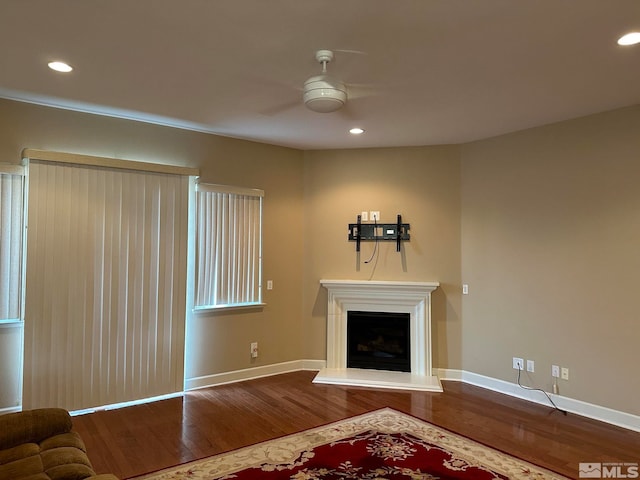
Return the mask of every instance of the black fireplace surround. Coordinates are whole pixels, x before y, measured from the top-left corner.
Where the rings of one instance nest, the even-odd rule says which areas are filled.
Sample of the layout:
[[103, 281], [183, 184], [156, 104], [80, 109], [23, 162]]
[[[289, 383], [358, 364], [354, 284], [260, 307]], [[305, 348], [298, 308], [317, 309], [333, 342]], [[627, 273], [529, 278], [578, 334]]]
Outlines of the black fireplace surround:
[[410, 313], [356, 311], [347, 311], [347, 367], [407, 372], [411, 372], [410, 359]]

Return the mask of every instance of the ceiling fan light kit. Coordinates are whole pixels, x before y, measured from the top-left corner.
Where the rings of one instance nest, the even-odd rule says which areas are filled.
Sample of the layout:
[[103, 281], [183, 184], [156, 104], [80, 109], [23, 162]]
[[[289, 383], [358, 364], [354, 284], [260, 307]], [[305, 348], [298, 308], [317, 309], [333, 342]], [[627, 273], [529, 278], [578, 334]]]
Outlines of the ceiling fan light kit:
[[333, 58], [333, 52], [329, 50], [317, 50], [315, 58], [322, 66], [322, 74], [310, 78], [304, 83], [303, 92], [303, 100], [307, 108], [315, 112], [322, 113], [327, 113], [335, 111], [343, 107], [347, 100], [347, 89], [343, 82], [332, 78], [327, 73], [327, 65]]
[[335, 111], [341, 108], [346, 103], [347, 97], [346, 87], [341, 82], [335, 81], [324, 75], [312, 77], [305, 82], [303, 92], [303, 99], [306, 107], [315, 112], [323, 113], [327, 113]]

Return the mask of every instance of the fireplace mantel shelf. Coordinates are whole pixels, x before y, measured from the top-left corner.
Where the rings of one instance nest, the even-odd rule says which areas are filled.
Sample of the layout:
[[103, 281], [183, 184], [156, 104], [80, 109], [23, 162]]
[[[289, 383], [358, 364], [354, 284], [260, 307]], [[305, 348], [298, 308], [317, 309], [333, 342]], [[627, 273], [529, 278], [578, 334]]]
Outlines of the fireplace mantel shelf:
[[329, 289], [347, 289], [351, 288], [384, 289], [418, 289], [430, 292], [439, 287], [439, 282], [398, 281], [362, 280], [334, 279], [322, 279], [319, 283]]
[[[442, 392], [442, 388], [438, 378], [432, 375], [431, 356], [431, 293], [440, 286], [438, 282], [394, 281], [374, 281], [331, 279], [324, 279], [319, 282], [328, 290], [327, 329], [327, 366], [315, 377], [314, 382], [322, 383], [385, 388], [436, 391]], [[405, 312], [410, 314], [410, 331], [411, 372], [393, 372], [370, 369], [347, 368], [347, 313], [354, 310], [367, 311]]]

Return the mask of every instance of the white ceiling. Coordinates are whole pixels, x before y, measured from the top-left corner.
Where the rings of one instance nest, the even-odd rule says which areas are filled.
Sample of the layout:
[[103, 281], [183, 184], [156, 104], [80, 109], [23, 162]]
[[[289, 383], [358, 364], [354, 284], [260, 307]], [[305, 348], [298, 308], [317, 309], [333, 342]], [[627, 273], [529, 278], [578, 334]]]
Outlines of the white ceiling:
[[[640, 28], [640, 0], [79, 0], [0, 0], [0, 97], [143, 120], [303, 149], [319, 149], [442, 144], [465, 142], [597, 112], [640, 103], [640, 45], [620, 48], [615, 41], [623, 34]], [[344, 110], [326, 114], [310, 112], [301, 103], [301, 87], [305, 79], [320, 72], [313, 55], [317, 49], [351, 50], [364, 53], [337, 52], [328, 72], [370, 94], [350, 101]], [[76, 67], [72, 74], [57, 74], [46, 67], [48, 60], [63, 60]], [[367, 131], [355, 137], [346, 131], [357, 124]]]

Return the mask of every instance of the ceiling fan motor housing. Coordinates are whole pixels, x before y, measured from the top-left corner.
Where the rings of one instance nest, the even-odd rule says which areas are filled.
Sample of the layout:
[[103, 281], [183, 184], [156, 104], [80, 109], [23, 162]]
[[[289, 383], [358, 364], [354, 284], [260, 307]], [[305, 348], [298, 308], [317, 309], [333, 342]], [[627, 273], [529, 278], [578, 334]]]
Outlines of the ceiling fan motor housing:
[[341, 82], [331, 78], [326, 75], [319, 75], [310, 78], [305, 82], [303, 90], [303, 99], [306, 106], [312, 111], [322, 113], [327, 113], [335, 111], [341, 108], [346, 103], [347, 97], [347, 91], [345, 85]]

